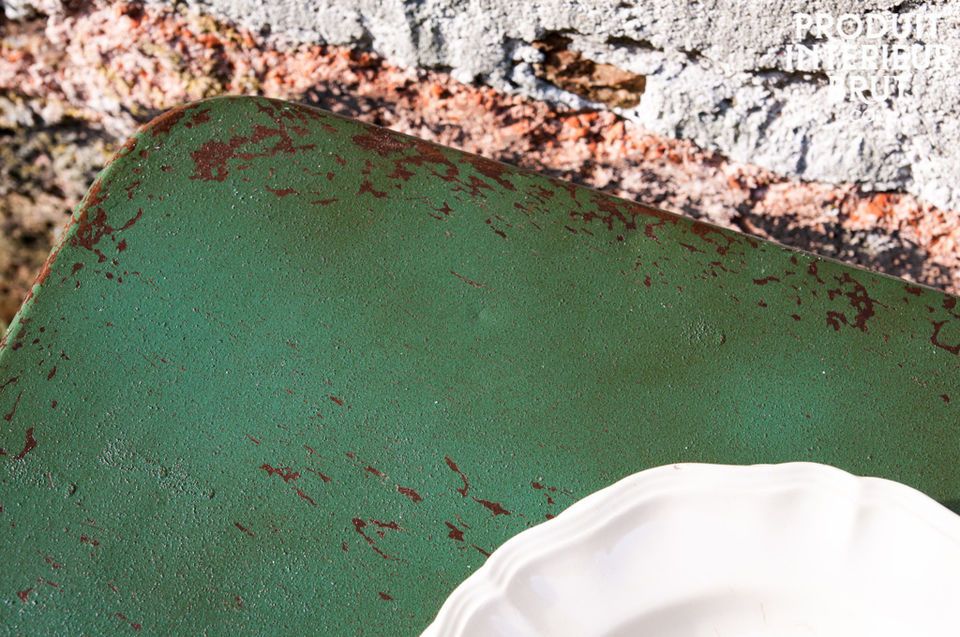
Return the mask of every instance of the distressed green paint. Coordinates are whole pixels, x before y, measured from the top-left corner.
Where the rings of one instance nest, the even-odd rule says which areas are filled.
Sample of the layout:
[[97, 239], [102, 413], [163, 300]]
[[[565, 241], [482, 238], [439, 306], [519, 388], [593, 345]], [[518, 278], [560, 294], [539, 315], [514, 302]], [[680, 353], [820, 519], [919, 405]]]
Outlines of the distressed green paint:
[[959, 499], [960, 311], [952, 297], [875, 275], [295, 105], [246, 97], [206, 101], [164, 116], [135, 136], [92, 189], [10, 331], [0, 361], [0, 486], [3, 567], [0, 571], [0, 632], [7, 634], [328, 634], [415, 634], [428, 624], [447, 595], [503, 541], [596, 490], [645, 467], [683, 461], [746, 463], [810, 460], [903, 481], [954, 507]]

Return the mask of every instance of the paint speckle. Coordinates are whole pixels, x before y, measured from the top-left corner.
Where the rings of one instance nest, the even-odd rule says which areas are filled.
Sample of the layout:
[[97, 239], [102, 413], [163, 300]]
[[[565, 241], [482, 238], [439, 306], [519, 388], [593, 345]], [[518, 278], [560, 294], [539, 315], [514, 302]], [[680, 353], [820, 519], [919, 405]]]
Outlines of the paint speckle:
[[449, 528], [448, 538], [461, 542], [464, 541], [464, 532], [456, 526], [450, 522], [445, 521], [445, 525]]
[[252, 538], [256, 537], [254, 533], [248, 528], [238, 522], [234, 522], [234, 526], [243, 533], [248, 536]]
[[299, 478], [301, 474], [292, 470], [290, 467], [283, 467], [277, 468], [265, 463], [259, 468], [267, 472], [270, 477], [276, 475], [282, 478], [283, 481], [288, 483]]
[[502, 515], [509, 515], [510, 511], [506, 510], [500, 503], [473, 497], [474, 500], [492, 512], [493, 516]]
[[13, 458], [17, 461], [22, 459], [37, 446], [37, 442], [33, 435], [34, 429], [35, 428], [31, 427], [26, 430], [25, 437], [25, 442], [22, 450]]
[[762, 278], [753, 279], [753, 283], [756, 285], [762, 286], [766, 285], [771, 282], [778, 282], [781, 280], [776, 276], [771, 276], [773, 275]]
[[468, 278], [456, 272], [457, 271], [450, 270], [450, 273], [462, 281], [475, 288], [484, 288], [485, 286], [478, 282]]
[[268, 186], [264, 188], [279, 198], [283, 198], [292, 195], [300, 194], [297, 190], [293, 188], [275, 189]]
[[297, 488], [296, 491], [297, 495], [303, 500], [313, 506], [317, 505], [316, 501], [299, 488]]
[[837, 288], [828, 290], [828, 297], [831, 301], [841, 296], [848, 299], [850, 306], [855, 312], [852, 317], [848, 317], [845, 311], [831, 310], [827, 312], [827, 323], [837, 331], [841, 330], [841, 325], [849, 326], [864, 332], [868, 331], [868, 322], [875, 314], [875, 306], [880, 304], [870, 297], [865, 287], [848, 273], [845, 272], [835, 277], [839, 284]]
[[381, 538], [385, 537], [386, 530], [396, 531], [400, 531], [399, 525], [395, 522], [384, 522], [374, 519], [367, 521], [360, 518], [354, 518], [352, 521], [354, 529], [365, 541], [371, 548], [375, 552], [383, 558], [389, 560], [396, 559], [386, 553], [377, 546], [376, 540], [369, 536], [365, 530], [372, 524], [376, 530], [376, 535]]
[[960, 355], [960, 343], [953, 345], [951, 345], [941, 340], [940, 335], [941, 330], [949, 321], [945, 320], [943, 321], [931, 321], [934, 329], [930, 339], [931, 343], [935, 346], [956, 355]]
[[461, 496], [466, 497], [469, 491], [469, 483], [466, 475], [462, 472], [458, 466], [449, 456], [445, 456], [445, 462], [450, 469], [459, 475], [463, 483], [462, 487], [457, 488], [457, 492], [461, 494]]
[[397, 487], [397, 491], [402, 494], [409, 498], [412, 502], [417, 503], [421, 502], [423, 499], [416, 490], [411, 488], [398, 485]]
[[23, 391], [21, 390], [18, 395], [10, 411], [3, 416], [4, 420], [8, 422], [12, 421], [15, 415], [19, 405], [22, 397]]

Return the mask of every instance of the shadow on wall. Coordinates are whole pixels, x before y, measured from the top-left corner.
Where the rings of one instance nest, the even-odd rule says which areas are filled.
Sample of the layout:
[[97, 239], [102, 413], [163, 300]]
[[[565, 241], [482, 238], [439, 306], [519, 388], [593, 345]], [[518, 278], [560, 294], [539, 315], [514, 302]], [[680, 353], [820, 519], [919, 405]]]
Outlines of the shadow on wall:
[[933, 286], [946, 287], [952, 284], [951, 270], [930, 260], [928, 252], [921, 247], [901, 237], [899, 231], [887, 232], [880, 230], [852, 230], [838, 225], [829, 227], [822, 231], [808, 225], [800, 225], [795, 217], [786, 216], [772, 217], [744, 210], [735, 223], [741, 231], [774, 239], [782, 244], [808, 251], [880, 272], [891, 273]]

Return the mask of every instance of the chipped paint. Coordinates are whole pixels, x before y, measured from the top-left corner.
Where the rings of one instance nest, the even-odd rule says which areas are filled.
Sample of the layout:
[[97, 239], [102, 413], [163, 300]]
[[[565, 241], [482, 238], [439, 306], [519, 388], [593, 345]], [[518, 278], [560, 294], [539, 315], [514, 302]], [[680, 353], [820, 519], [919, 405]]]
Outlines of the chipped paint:
[[175, 109], [141, 130], [92, 185], [0, 346], [0, 478], [5, 539], [0, 586], [17, 612], [5, 620], [14, 633], [137, 631], [160, 634], [239, 633], [308, 625], [318, 633], [415, 634], [427, 625], [449, 592], [505, 540], [624, 476], [649, 466], [684, 461], [749, 463], [808, 459], [905, 482], [956, 508], [960, 502], [955, 399], [960, 389], [960, 318], [955, 297], [835, 263], [323, 112], [259, 98], [223, 98]]

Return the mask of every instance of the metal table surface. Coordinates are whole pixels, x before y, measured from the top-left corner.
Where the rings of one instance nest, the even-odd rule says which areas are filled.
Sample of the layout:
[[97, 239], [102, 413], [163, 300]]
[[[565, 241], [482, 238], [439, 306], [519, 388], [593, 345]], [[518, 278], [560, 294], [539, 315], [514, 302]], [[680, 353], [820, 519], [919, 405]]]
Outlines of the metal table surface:
[[674, 462], [764, 463], [807, 459], [905, 482], [956, 508], [960, 494], [960, 311], [953, 297], [294, 104], [255, 98], [219, 98], [168, 112], [133, 137], [93, 185], [10, 329], [0, 359], [0, 527], [2, 531], [0, 634], [18, 634], [416, 634], [428, 624], [449, 593], [503, 541], [627, 474]]

